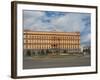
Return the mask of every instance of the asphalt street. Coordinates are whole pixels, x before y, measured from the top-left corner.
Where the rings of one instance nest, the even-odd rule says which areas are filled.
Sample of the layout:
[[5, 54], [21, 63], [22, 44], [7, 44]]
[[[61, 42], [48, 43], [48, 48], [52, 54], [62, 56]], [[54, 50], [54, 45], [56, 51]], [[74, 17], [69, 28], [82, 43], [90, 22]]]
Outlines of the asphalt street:
[[48, 68], [63, 67], [71, 67], [86, 66], [90, 66], [91, 64], [90, 56], [88, 55], [89, 56], [85, 55], [87, 56], [68, 56], [64, 57], [60, 58], [62, 57], [58, 58], [46, 58], [48, 57], [42, 58], [24, 58], [23, 63], [23, 69], [29, 69], [44, 68]]

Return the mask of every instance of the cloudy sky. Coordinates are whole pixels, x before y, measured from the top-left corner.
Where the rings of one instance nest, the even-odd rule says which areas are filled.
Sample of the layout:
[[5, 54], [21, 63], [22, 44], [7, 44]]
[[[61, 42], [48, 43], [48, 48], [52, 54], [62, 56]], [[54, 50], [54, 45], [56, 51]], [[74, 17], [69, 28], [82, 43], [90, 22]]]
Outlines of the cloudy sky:
[[24, 20], [23, 18], [24, 24], [23, 23], [24, 27], [24, 30], [41, 31], [52, 31], [67, 32], [75, 32], [79, 31], [81, 35], [81, 46], [85, 46], [90, 44], [90, 41], [91, 37], [90, 39], [91, 29], [91, 14], [87, 13], [83, 13], [67, 12], [62, 12], [46, 11], [37, 11], [31, 10], [33, 11], [28, 10], [24, 10], [23, 13]]

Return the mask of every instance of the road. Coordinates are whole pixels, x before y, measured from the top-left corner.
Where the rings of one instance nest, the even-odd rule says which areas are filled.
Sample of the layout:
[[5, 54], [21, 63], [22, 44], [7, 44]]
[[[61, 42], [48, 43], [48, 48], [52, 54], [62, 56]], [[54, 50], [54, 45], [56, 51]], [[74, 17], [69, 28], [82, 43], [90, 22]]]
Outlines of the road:
[[31, 58], [25, 58], [23, 61], [23, 69], [30, 69], [43, 68], [49, 68], [62, 67], [69, 67], [82, 66], [90, 66], [91, 65], [90, 61], [91, 63], [90, 58], [90, 56], [66, 56], [68, 57], [56, 58], [41, 58], [37, 59]]

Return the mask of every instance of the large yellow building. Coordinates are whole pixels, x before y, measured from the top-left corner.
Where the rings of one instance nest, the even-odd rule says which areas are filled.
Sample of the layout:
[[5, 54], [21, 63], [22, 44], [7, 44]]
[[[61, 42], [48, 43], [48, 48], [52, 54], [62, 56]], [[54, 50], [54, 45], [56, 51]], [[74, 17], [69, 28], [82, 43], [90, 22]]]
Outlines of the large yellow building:
[[60, 53], [60, 54], [64, 52], [67, 53], [80, 52], [80, 32], [55, 32], [57, 31], [53, 32], [38, 32], [28, 31], [24, 31], [24, 44], [23, 42], [24, 46], [24, 54], [30, 53], [33, 54], [37, 55], [42, 52], [44, 51], [44, 53], [50, 52], [48, 53], [50, 54], [55, 54], [53, 53], [58, 54]]

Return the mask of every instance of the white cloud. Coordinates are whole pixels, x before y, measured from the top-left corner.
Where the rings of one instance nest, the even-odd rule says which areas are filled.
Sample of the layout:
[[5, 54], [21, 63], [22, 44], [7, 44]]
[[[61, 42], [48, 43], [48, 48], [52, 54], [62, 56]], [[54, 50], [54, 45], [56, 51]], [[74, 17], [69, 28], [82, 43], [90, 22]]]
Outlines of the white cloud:
[[[24, 12], [25, 17], [24, 15], [25, 19], [24, 17], [24, 28], [34, 29], [36, 27], [38, 28], [35, 30], [46, 30], [46, 31], [50, 30], [50, 26], [52, 31], [54, 29], [55, 30], [56, 29], [58, 31], [80, 31], [80, 22], [81, 24], [80, 20], [80, 16], [76, 14], [72, 15], [74, 14], [67, 14], [63, 16], [57, 16], [52, 18], [48, 18], [45, 14], [44, 12], [38, 11], [28, 11]], [[48, 19], [50, 19], [50, 23], [48, 24], [49, 23], [45, 23], [41, 22], [41, 18]]]
[[[46, 12], [40, 11], [25, 11], [24, 14], [24, 29], [29, 29], [35, 31], [56, 31], [54, 30], [59, 31], [64, 32], [62, 31], [70, 32], [74, 32], [78, 31], [82, 33], [81, 38], [81, 45], [86, 45], [83, 43], [90, 42], [91, 40], [91, 35], [90, 37], [91, 33], [87, 31], [91, 30], [90, 29], [90, 27], [85, 25], [86, 23], [86, 21], [82, 21], [82, 18], [85, 18], [86, 16], [90, 16], [89, 14], [73, 13], [67, 13], [66, 15], [66, 13], [62, 16], [57, 15], [50, 17], [49, 15], [49, 17], [44, 13]], [[46, 20], [49, 20], [49, 22], [46, 22]], [[43, 19], [45, 20], [43, 23]]]
[[35, 26], [30, 26], [33, 25], [35, 23], [39, 24], [38, 23], [38, 19], [39, 21], [41, 17], [44, 16], [44, 13], [39, 11], [24, 11], [24, 28], [28, 29], [32, 29], [30, 28]]
[[63, 16], [59, 17], [55, 18], [56, 19], [51, 20], [51, 24], [55, 25], [56, 28], [62, 31], [68, 31], [68, 32], [72, 31], [70, 32], [75, 31], [80, 31], [80, 18], [79, 17], [81, 16], [78, 16], [70, 14], [66, 14], [66, 15], [62, 17]]
[[[81, 46], [85, 46], [90, 44], [91, 38], [91, 33], [88, 33], [88, 34], [81, 36]], [[88, 43], [88, 44], [87, 45], [87, 43]]]

